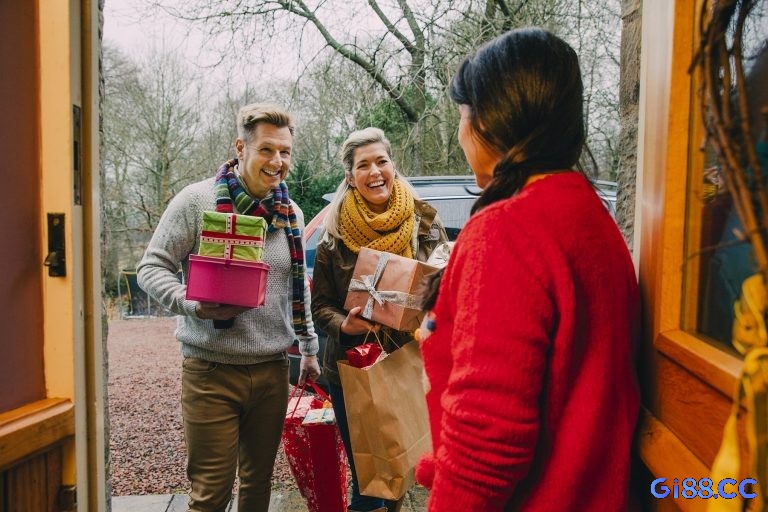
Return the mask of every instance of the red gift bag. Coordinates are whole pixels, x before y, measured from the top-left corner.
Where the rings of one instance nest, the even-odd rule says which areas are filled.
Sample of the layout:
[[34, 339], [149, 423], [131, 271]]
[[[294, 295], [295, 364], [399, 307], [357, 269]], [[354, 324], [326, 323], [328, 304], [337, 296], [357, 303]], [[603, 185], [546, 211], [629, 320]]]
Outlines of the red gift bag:
[[304, 394], [304, 387], [296, 387], [290, 397], [282, 435], [284, 450], [290, 468], [301, 494], [306, 500], [309, 512], [345, 512], [347, 508], [347, 461], [345, 451], [337, 425], [324, 423], [302, 424], [308, 412], [314, 409], [322, 409], [325, 401], [330, 402], [330, 398], [313, 382], [308, 381], [320, 398]]

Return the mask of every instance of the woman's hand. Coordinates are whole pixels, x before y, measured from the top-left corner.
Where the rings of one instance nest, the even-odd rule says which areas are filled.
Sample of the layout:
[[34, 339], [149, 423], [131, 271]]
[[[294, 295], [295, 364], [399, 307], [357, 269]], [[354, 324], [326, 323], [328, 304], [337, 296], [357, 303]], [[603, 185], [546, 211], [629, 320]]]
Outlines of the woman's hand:
[[364, 334], [370, 331], [375, 333], [379, 331], [380, 325], [369, 321], [361, 317], [360, 314], [362, 307], [358, 306], [351, 309], [345, 319], [342, 323], [340, 329], [342, 333], [349, 335], [357, 335]]
[[205, 302], [198, 302], [195, 307], [195, 314], [201, 319], [224, 320], [228, 320], [252, 308], [215, 303]]
[[303, 386], [307, 379], [315, 381], [320, 376], [321, 372], [317, 358], [317, 356], [310, 356], [302, 355], [300, 363], [300, 373], [298, 381], [298, 386]]

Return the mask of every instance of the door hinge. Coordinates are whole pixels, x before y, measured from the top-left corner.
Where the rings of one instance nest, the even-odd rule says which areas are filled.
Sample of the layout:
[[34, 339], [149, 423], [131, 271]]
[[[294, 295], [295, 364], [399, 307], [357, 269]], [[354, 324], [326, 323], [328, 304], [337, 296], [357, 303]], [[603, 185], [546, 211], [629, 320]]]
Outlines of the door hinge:
[[67, 512], [76, 510], [77, 504], [77, 499], [76, 486], [61, 486], [58, 495], [58, 502], [59, 510], [63, 512]]

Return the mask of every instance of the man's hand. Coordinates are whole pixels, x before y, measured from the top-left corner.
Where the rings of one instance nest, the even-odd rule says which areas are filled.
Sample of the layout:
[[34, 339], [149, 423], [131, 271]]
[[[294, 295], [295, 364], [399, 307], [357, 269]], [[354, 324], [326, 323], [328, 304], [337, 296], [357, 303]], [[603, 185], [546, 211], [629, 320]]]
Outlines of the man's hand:
[[317, 358], [317, 356], [310, 356], [302, 355], [300, 363], [300, 373], [298, 381], [298, 386], [302, 386], [305, 384], [307, 379], [316, 380], [320, 376], [321, 372]]
[[340, 329], [342, 333], [349, 335], [355, 335], [364, 334], [370, 331], [375, 333], [379, 331], [380, 325], [369, 321], [360, 316], [362, 308], [358, 306], [351, 309], [345, 319], [342, 323]]
[[223, 304], [206, 302], [198, 302], [195, 308], [196, 315], [201, 319], [228, 320], [252, 308], [239, 306], [235, 306]]

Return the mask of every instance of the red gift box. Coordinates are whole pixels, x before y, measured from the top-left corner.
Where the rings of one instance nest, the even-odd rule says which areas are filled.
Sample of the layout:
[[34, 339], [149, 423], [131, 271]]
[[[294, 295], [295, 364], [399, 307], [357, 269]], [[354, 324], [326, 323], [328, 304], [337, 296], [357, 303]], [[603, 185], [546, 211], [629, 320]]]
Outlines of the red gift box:
[[368, 342], [357, 346], [347, 350], [346, 353], [349, 364], [357, 368], [364, 368], [372, 365], [375, 363], [382, 351], [381, 347], [378, 343]]

